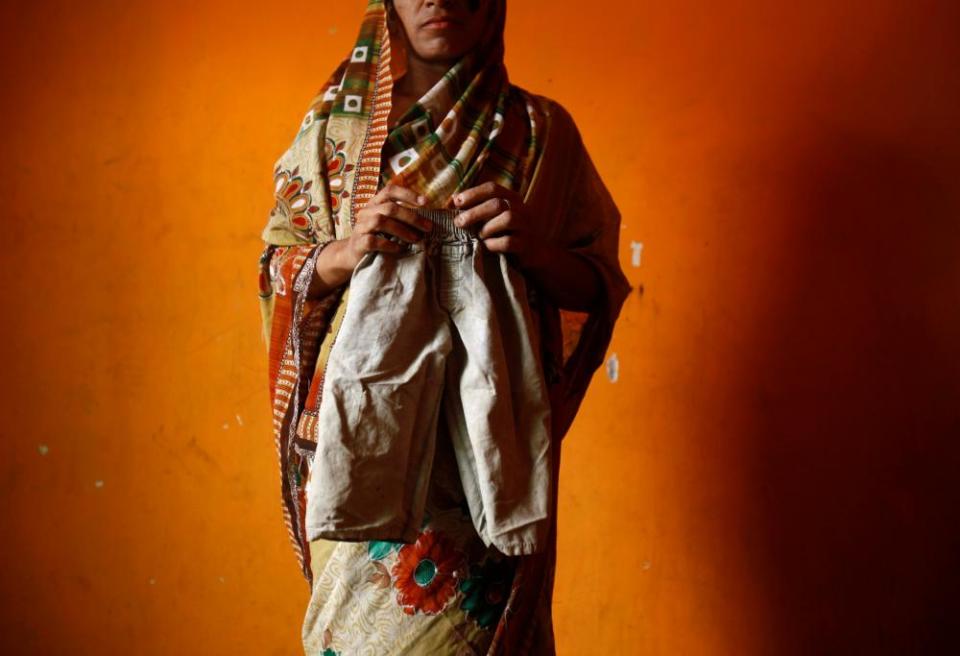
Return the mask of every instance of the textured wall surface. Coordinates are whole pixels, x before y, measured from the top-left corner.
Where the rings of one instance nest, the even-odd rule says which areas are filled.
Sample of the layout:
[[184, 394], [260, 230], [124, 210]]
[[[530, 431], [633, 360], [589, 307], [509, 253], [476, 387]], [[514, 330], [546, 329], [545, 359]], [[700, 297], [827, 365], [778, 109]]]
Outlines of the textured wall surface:
[[[960, 460], [960, 142], [960, 4], [947, 0], [778, 3], [758, 0], [646, 2], [512, 0], [508, 22], [508, 66], [514, 83], [555, 98], [570, 109], [623, 214], [621, 261], [638, 291], [627, 301], [610, 350], [611, 365], [597, 373], [581, 414], [565, 441], [555, 613], [560, 654], [754, 655], [939, 653], [955, 620], [960, 513], [952, 502]], [[32, 654], [296, 654], [307, 595], [282, 523], [256, 294], [259, 232], [272, 205], [272, 164], [292, 138], [311, 97], [353, 41], [363, 2], [51, 1], [0, 6], [0, 201], [3, 207], [2, 440], [0, 495], [3, 529], [0, 652]]]

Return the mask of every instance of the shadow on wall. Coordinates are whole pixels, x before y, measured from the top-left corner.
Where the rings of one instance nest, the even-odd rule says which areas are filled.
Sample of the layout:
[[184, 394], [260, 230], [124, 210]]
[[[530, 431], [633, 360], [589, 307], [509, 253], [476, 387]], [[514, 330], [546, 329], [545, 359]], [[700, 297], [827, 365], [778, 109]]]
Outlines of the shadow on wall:
[[756, 330], [760, 370], [743, 372], [746, 386], [755, 396], [757, 426], [746, 438], [755, 479], [749, 482], [760, 520], [763, 559], [753, 565], [767, 587], [780, 654], [958, 654], [954, 616], [960, 548], [960, 514], [955, 493], [960, 465], [960, 200], [956, 186], [957, 162], [946, 160], [953, 148], [924, 152], [847, 130], [821, 135], [783, 192], [793, 203], [787, 220], [794, 229], [779, 272], [759, 272], [778, 278], [779, 300]]

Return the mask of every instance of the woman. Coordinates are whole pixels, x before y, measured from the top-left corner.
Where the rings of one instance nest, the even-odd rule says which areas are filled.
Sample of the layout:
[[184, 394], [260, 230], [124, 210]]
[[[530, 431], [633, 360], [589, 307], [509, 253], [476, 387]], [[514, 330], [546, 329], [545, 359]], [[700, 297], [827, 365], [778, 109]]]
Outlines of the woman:
[[[264, 334], [269, 346], [275, 438], [280, 461], [284, 516], [304, 575], [313, 590], [301, 633], [307, 654], [505, 654], [554, 653], [551, 607], [555, 553], [556, 497], [560, 444], [603, 357], [621, 307], [630, 290], [617, 259], [620, 215], [590, 160], [571, 117], [558, 103], [510, 84], [503, 63], [504, 0], [369, 0], [356, 45], [316, 97], [295, 139], [275, 168], [276, 205], [262, 234], [267, 245], [261, 258], [260, 293]], [[554, 448], [552, 522], [546, 551], [511, 558], [484, 544], [473, 528], [447, 434], [440, 426], [423, 525], [415, 542], [309, 540], [305, 532], [306, 486], [321, 426], [317, 423], [324, 369], [346, 309], [351, 273], [368, 251], [387, 257], [423, 237], [432, 226], [414, 211], [416, 207], [459, 208], [461, 225], [478, 229], [484, 248], [503, 254], [524, 274], [540, 340], [543, 370], [549, 389]]]

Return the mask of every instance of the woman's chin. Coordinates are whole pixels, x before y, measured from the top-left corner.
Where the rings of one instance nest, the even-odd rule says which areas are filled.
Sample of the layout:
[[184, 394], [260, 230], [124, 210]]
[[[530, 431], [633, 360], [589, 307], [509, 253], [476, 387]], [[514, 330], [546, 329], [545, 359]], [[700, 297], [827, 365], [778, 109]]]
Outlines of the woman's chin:
[[433, 63], [451, 63], [459, 59], [464, 53], [463, 48], [455, 42], [445, 39], [436, 39], [426, 46], [419, 55], [425, 61]]

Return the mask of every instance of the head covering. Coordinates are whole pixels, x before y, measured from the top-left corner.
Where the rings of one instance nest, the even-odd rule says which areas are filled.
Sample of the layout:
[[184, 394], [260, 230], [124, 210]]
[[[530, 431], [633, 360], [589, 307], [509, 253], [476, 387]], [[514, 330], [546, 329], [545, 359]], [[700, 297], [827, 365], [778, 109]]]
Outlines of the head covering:
[[[314, 99], [291, 145], [277, 161], [274, 171], [275, 203], [261, 236], [267, 244], [260, 257], [259, 288], [263, 333], [269, 351], [269, 387], [273, 408], [274, 437], [281, 469], [282, 509], [305, 578], [312, 584], [309, 549], [305, 531], [305, 486], [317, 440], [317, 414], [327, 358], [339, 331], [349, 295], [349, 282], [317, 299], [308, 294], [319, 252], [332, 241], [349, 237], [357, 213], [386, 181], [393, 180], [428, 196], [433, 207], [446, 207], [455, 192], [490, 180], [521, 194], [531, 214], [547, 218], [542, 236], [591, 263], [601, 281], [601, 293], [590, 313], [571, 313], [559, 308], [529, 284], [531, 308], [541, 335], [542, 362], [551, 400], [552, 436], [556, 443], [554, 463], [554, 505], [560, 458], [559, 442], [572, 422], [592, 376], [602, 362], [619, 312], [631, 288], [618, 263], [620, 214], [587, 153], [573, 119], [559, 103], [510, 84], [503, 62], [504, 0], [487, 0], [488, 26], [475, 49], [465, 55], [401, 117], [396, 129], [387, 133], [394, 79], [405, 69], [401, 48], [394, 63], [384, 0], [369, 0], [356, 43]], [[555, 550], [555, 529], [547, 553], [523, 556], [494, 645], [511, 645], [548, 640]]]
[[454, 192], [488, 180], [521, 192], [542, 144], [509, 82], [503, 59], [504, 0], [490, 0], [479, 10], [489, 12], [485, 28], [476, 47], [459, 59], [425, 95], [405, 112], [398, 126], [388, 134], [387, 121], [390, 111], [394, 77], [406, 69], [405, 48], [399, 48], [400, 61], [395, 63], [391, 46], [392, 36], [383, 0], [369, 0], [356, 44], [314, 99], [288, 152], [277, 164], [274, 182], [279, 199], [263, 235], [266, 242], [287, 245], [348, 235], [358, 212], [382, 184], [391, 180], [427, 196], [432, 207], [448, 206]]
[[[420, 99], [409, 108], [400, 119], [398, 127], [389, 134], [383, 157], [384, 161], [383, 182], [393, 181], [422, 193], [436, 206], [447, 206], [454, 191], [474, 185], [486, 165], [486, 178], [509, 188], [517, 189], [524, 180], [527, 169], [538, 153], [528, 147], [530, 128], [528, 121], [512, 121], [507, 132], [503, 131], [506, 109], [512, 92], [503, 60], [504, 52], [503, 34], [505, 13], [505, 0], [495, 0], [479, 10], [486, 13], [485, 28], [476, 47], [466, 54]], [[391, 42], [402, 45], [395, 60], [391, 55], [394, 72], [406, 69], [405, 63], [396, 65], [405, 58], [404, 36], [401, 28]]]

